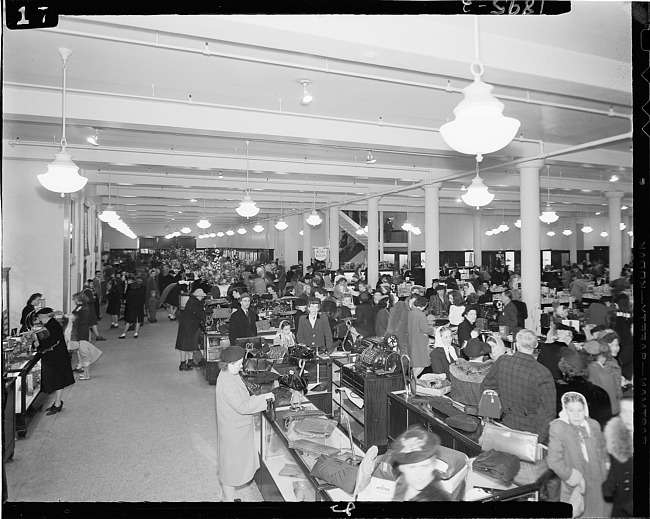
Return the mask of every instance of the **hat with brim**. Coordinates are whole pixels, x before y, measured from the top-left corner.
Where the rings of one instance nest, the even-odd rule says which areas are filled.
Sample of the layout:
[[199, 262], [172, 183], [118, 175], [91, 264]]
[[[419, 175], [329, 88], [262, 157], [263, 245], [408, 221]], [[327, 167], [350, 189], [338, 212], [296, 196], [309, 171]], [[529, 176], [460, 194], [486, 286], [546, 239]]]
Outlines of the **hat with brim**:
[[584, 356], [568, 347], [562, 347], [559, 352], [562, 358], [566, 364], [577, 370], [585, 370], [587, 366], [586, 360]]
[[45, 307], [40, 309], [34, 314], [37, 316], [45, 315], [50, 317], [54, 316], [54, 310], [49, 307]]
[[468, 342], [464, 349], [466, 355], [470, 358], [480, 357], [487, 354], [491, 353], [491, 347], [489, 343], [484, 342], [477, 338], [471, 338]]
[[222, 362], [230, 363], [235, 362], [239, 360], [244, 358], [245, 354], [245, 350], [239, 346], [230, 346], [225, 348], [222, 353], [220, 358]]
[[438, 447], [440, 444], [440, 439], [436, 434], [426, 431], [420, 426], [413, 426], [397, 438], [393, 446], [395, 461], [400, 464], [408, 464], [417, 463], [435, 456], [438, 452]]
[[609, 346], [605, 343], [598, 340], [590, 340], [585, 342], [583, 346], [583, 350], [587, 353], [594, 355], [604, 354], [609, 350]]
[[245, 292], [240, 295], [240, 301], [246, 298], [251, 299], [251, 295], [249, 293]]
[[295, 307], [303, 306], [307, 306], [309, 299], [306, 295], [302, 294], [302, 295], [298, 297], [294, 304]]
[[203, 290], [202, 288], [199, 288], [195, 290], [191, 293], [196, 297], [207, 297], [207, 295]]

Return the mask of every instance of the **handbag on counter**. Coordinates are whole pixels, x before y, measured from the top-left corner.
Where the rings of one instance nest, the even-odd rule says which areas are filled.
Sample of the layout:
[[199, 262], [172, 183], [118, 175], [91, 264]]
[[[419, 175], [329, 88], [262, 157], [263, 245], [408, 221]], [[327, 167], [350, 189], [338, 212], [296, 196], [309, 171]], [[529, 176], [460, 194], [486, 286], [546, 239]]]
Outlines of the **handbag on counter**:
[[288, 355], [288, 349], [284, 346], [276, 345], [271, 346], [267, 356], [270, 360], [279, 362], [283, 362], [286, 355]]
[[244, 359], [243, 367], [244, 371], [249, 372], [253, 372], [270, 371], [272, 366], [272, 362], [268, 359], [264, 358], [253, 357], [249, 357]]
[[259, 395], [262, 393], [261, 389], [261, 385], [253, 382], [247, 377], [242, 376], [241, 378], [243, 381], [248, 391], [251, 396]]
[[507, 484], [511, 483], [520, 469], [520, 460], [514, 455], [493, 450], [481, 452], [472, 463], [472, 467], [473, 471], [483, 474], [501, 481]]
[[289, 356], [298, 359], [307, 359], [305, 360], [314, 359], [315, 355], [314, 351], [304, 345], [299, 345], [288, 348]]
[[293, 390], [305, 393], [307, 392], [307, 378], [296, 375], [292, 369], [288, 374], [281, 376], [278, 381], [279, 385], [286, 387]]
[[480, 399], [478, 409], [478, 415], [482, 417], [497, 419], [501, 418], [503, 411], [499, 396], [496, 391], [488, 389], [484, 391]]
[[287, 387], [279, 386], [271, 390], [275, 397], [275, 407], [278, 408], [288, 406], [291, 404], [291, 398], [292, 394], [290, 389], [286, 388]]
[[478, 441], [484, 451], [495, 450], [517, 456], [519, 460], [532, 463], [537, 462], [537, 457], [538, 435], [530, 432], [511, 429], [501, 424], [487, 423], [483, 428], [482, 434]]

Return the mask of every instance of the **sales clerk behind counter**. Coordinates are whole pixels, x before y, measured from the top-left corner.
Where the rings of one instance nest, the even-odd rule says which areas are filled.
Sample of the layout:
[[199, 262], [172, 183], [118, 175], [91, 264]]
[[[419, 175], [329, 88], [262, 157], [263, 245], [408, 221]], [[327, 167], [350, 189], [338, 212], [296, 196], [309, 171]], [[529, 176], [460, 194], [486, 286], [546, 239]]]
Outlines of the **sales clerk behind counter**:
[[332, 335], [327, 316], [323, 317], [319, 316], [320, 302], [317, 298], [313, 298], [308, 301], [308, 314], [303, 316], [299, 319], [296, 339], [298, 344], [304, 344], [313, 349], [321, 349], [330, 350], [333, 342]]

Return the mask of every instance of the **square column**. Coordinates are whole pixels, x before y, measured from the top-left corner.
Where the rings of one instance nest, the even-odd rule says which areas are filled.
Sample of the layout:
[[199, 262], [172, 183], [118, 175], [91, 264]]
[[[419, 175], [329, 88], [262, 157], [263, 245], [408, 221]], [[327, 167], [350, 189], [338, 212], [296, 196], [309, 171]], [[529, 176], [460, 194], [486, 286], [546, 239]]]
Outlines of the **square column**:
[[432, 279], [439, 278], [440, 265], [439, 264], [440, 242], [440, 221], [439, 198], [440, 183], [424, 186], [425, 198], [425, 219], [424, 228], [425, 250], [425, 287], [430, 287]]
[[301, 215], [302, 226], [303, 232], [303, 274], [307, 273], [307, 266], [311, 265], [312, 252], [311, 243], [311, 231], [312, 227], [306, 222], [306, 218], [309, 217], [310, 213], [305, 214]]
[[525, 323], [526, 328], [536, 330], [539, 325], [539, 313], [541, 306], [541, 270], [540, 247], [540, 190], [539, 171], [544, 165], [544, 161], [536, 160], [517, 164], [517, 168], [520, 174], [521, 243], [521, 267], [522, 299], [527, 305], [529, 317]]
[[339, 238], [340, 234], [339, 221], [339, 206], [329, 207], [329, 235], [330, 249], [329, 254], [332, 270], [338, 270], [340, 267], [339, 252]]
[[620, 230], [621, 216], [621, 201], [624, 193], [617, 191], [610, 192], [605, 193], [608, 200], [609, 210], [609, 261], [610, 281], [619, 278], [621, 273], [623, 263], [622, 260], [622, 231]]
[[474, 265], [478, 266], [482, 265], [482, 235], [483, 237], [482, 228], [482, 214], [481, 210], [473, 210], [473, 241], [474, 261]]
[[368, 199], [368, 234], [367, 267], [368, 271], [367, 278], [367, 282], [370, 287], [374, 288], [379, 279], [379, 213], [378, 209], [379, 197], [372, 197]]

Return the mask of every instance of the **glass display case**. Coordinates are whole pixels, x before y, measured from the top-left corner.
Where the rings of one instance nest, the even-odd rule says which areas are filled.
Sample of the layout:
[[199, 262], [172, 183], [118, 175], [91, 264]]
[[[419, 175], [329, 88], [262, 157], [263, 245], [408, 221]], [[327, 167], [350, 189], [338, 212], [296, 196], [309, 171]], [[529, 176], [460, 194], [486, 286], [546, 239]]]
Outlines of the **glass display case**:
[[19, 438], [25, 437], [27, 429], [36, 412], [40, 411], [46, 395], [41, 390], [41, 354], [31, 351], [31, 346], [27, 341], [11, 340], [12, 345], [6, 353], [6, 367], [5, 378], [15, 378], [15, 400], [16, 432]]
[[[257, 473], [255, 479], [265, 501], [349, 501], [353, 498], [344, 491], [309, 474], [316, 460], [315, 456], [306, 454], [299, 450], [289, 448], [289, 442], [304, 438], [286, 427], [283, 417], [290, 407], [276, 409], [276, 421], [271, 421], [265, 412], [261, 413], [259, 428], [259, 437], [260, 469]], [[308, 438], [312, 441], [338, 449], [342, 452], [352, 452], [349, 437], [337, 427], [328, 438]], [[365, 454], [354, 444], [354, 454], [360, 458]], [[312, 403], [306, 403], [302, 405], [306, 409], [317, 409]]]

